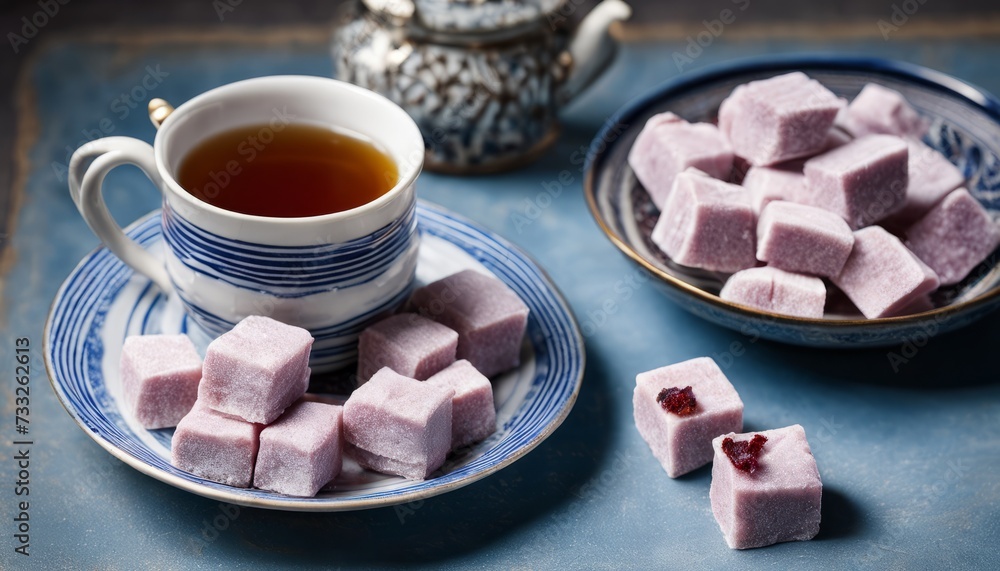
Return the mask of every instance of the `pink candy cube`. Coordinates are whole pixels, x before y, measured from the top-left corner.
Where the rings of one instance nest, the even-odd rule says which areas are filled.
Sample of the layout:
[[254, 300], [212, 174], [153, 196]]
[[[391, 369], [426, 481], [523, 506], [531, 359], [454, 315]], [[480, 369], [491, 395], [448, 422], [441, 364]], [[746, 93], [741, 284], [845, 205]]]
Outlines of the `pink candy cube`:
[[254, 487], [288, 495], [312, 497], [339, 474], [342, 464], [342, 425], [343, 407], [315, 402], [301, 401], [291, 407], [274, 423], [263, 429], [259, 437], [259, 447], [254, 474]]
[[[711, 461], [713, 454], [711, 443], [713, 438], [723, 433], [742, 429], [743, 404], [736, 391], [712, 358], [703, 357], [637, 374], [633, 400], [635, 424], [640, 434], [670, 477], [676, 477], [692, 471]], [[689, 386], [695, 403], [692, 410], [689, 400], [682, 398], [676, 402], [666, 396], [672, 388], [683, 392]]]
[[308, 386], [308, 362], [313, 339], [307, 330], [260, 316], [251, 316], [244, 319], [231, 330], [213, 341], [208, 347], [204, 364], [204, 376], [199, 391], [199, 399], [213, 409], [240, 417], [250, 422], [267, 424], [278, 418], [285, 409], [303, 395]]
[[820, 278], [789, 272], [769, 266], [743, 270], [730, 276], [719, 295], [722, 299], [773, 313], [808, 318], [823, 318], [826, 296], [826, 287]]
[[937, 288], [940, 282], [934, 271], [921, 261], [897, 238], [878, 226], [872, 226], [855, 232], [855, 243], [851, 254], [840, 275], [832, 280], [842, 290], [868, 319], [898, 315], [919, 298]]
[[422, 315], [458, 331], [457, 359], [466, 359], [485, 376], [490, 377], [513, 368], [519, 365], [521, 345], [526, 329], [529, 309], [515, 292], [498, 279], [470, 270], [463, 270], [416, 290], [410, 300], [411, 307]]
[[367, 468], [412, 479], [424, 479], [442, 465], [451, 447], [452, 431], [452, 406], [453, 390], [402, 376], [384, 367], [366, 383], [355, 390], [344, 405], [343, 418], [345, 439], [351, 446], [349, 452], [358, 463]]
[[836, 126], [828, 132], [826, 141], [819, 152], [822, 153], [844, 145], [852, 141], [854, 137], [844, 130]]
[[719, 127], [728, 137], [734, 152], [755, 165], [772, 165], [796, 158], [812, 155], [822, 150], [827, 141], [827, 135], [843, 102], [818, 82], [799, 72], [795, 72], [763, 80], [754, 81], [737, 88], [719, 108]]
[[905, 140], [889, 135], [872, 135], [856, 139], [805, 162], [806, 191], [802, 196], [801, 202], [826, 209], [839, 215], [846, 220], [852, 229], [862, 228], [880, 220], [901, 209], [905, 201], [908, 182], [908, 148]]
[[459, 360], [427, 380], [428, 384], [437, 385], [454, 391], [452, 402], [452, 450], [457, 449], [484, 440], [496, 431], [496, 416], [491, 382], [477, 370], [467, 360]]
[[805, 186], [805, 178], [801, 171], [780, 168], [760, 167], [750, 167], [741, 185], [749, 192], [754, 213], [759, 214], [771, 201], [789, 201], [796, 202], [804, 192]]
[[662, 113], [649, 119], [630, 150], [628, 157], [629, 164], [657, 207], [662, 209], [670, 192], [675, 176], [689, 167], [697, 168], [717, 178], [725, 178], [733, 166], [733, 154], [728, 143], [716, 126], [706, 123], [691, 124], [672, 113]]
[[1000, 230], [988, 212], [966, 189], [961, 188], [950, 193], [925, 216], [907, 231], [907, 245], [913, 253], [937, 273], [942, 285], [952, 285], [960, 282], [1000, 245]]
[[198, 396], [198, 387], [202, 374], [202, 361], [192, 343], [186, 335], [159, 335], [131, 336], [126, 339], [122, 351], [120, 369], [125, 405], [143, 427], [149, 429], [173, 427], [191, 410]]
[[849, 226], [842, 218], [831, 212], [815, 207], [777, 200], [769, 204], [760, 215], [757, 227], [757, 259], [766, 262], [771, 266], [788, 271], [827, 277], [832, 277], [839, 274], [853, 247], [854, 237]]
[[965, 180], [961, 171], [939, 152], [915, 140], [908, 140], [909, 151], [908, 170], [909, 181], [907, 191], [906, 200], [902, 209], [891, 217], [888, 222], [898, 227], [906, 227], [922, 217], [952, 191], [963, 185]]
[[[730, 548], [741, 549], [761, 547], [781, 542], [807, 540], [816, 536], [819, 530], [821, 515], [822, 484], [817, 466], [803, 429], [799, 424], [784, 428], [745, 434], [724, 434], [713, 439], [714, 456], [710, 496], [713, 513]], [[723, 442], [728, 438], [738, 443], [750, 441], [757, 433], [767, 439], [756, 458], [757, 466], [753, 473], [737, 468], [724, 450]]]
[[877, 84], [868, 83], [847, 107], [847, 127], [856, 137], [871, 134], [886, 134], [909, 137], [919, 139], [927, 132], [928, 124], [908, 103], [899, 92]]
[[[749, 101], [748, 88], [746, 84], [739, 84], [728, 97], [721, 102], [718, 112], [717, 123], [720, 131], [728, 141], [732, 141], [733, 127], [735, 122], [746, 114], [745, 107]], [[746, 158], [742, 155], [734, 154], [734, 158]]]
[[459, 333], [446, 326], [414, 313], [404, 313], [389, 317], [369, 327], [360, 334], [359, 344], [358, 385], [362, 384], [382, 367], [388, 367], [399, 374], [423, 381], [455, 361], [459, 340]]
[[652, 233], [652, 241], [677, 264], [723, 272], [732, 272], [756, 265], [754, 249], [755, 221], [748, 193], [743, 188], [708, 177], [698, 171], [691, 169], [680, 174], [675, 179], [674, 188]]
[[239, 418], [215, 411], [198, 401], [192, 410], [178, 424], [173, 436], [171, 446], [172, 464], [176, 467], [212, 481], [236, 487], [250, 487], [253, 480], [254, 467], [259, 445], [259, 436], [263, 426], [245, 421]]

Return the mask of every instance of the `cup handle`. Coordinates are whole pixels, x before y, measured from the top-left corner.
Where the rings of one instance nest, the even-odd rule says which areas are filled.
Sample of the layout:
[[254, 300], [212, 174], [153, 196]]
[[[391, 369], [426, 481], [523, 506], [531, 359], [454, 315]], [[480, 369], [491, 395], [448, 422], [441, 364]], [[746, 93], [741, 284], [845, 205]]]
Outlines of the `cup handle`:
[[87, 224], [111, 252], [137, 272], [147, 277], [166, 293], [172, 292], [171, 283], [162, 261], [158, 259], [127, 236], [111, 215], [104, 200], [102, 188], [105, 177], [115, 167], [127, 164], [138, 166], [157, 187], [161, 189], [162, 181], [157, 170], [152, 146], [140, 140], [128, 137], [108, 137], [90, 142], [79, 148], [72, 156], [69, 168], [69, 189], [74, 202]]

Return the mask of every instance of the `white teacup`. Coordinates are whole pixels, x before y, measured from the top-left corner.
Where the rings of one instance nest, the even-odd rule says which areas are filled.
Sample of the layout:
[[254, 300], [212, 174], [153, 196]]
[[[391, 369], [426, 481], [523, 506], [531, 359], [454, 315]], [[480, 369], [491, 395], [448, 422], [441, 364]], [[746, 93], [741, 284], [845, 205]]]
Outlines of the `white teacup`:
[[[311, 362], [313, 370], [332, 370], [348, 365], [355, 359], [357, 336], [366, 325], [403, 301], [412, 287], [419, 243], [415, 217], [415, 182], [423, 166], [424, 142], [416, 125], [404, 111], [384, 97], [354, 85], [327, 78], [303, 76], [272, 76], [241, 81], [208, 91], [179, 106], [161, 124], [153, 145], [133, 138], [111, 137], [89, 142], [74, 153], [70, 167], [70, 191], [84, 219], [112, 253], [168, 293], [176, 294], [194, 323], [212, 338], [223, 333], [249, 314], [264, 315], [311, 330], [315, 340]], [[342, 128], [378, 143], [396, 163], [399, 175], [397, 184], [382, 196], [362, 206], [345, 211], [311, 217], [289, 218], [256, 216], [229, 211], [204, 202], [181, 188], [175, 177], [179, 163], [196, 144], [217, 133], [246, 125], [267, 125], [276, 131], [289, 122]], [[166, 247], [165, 262], [128, 239], [107, 211], [101, 192], [102, 181], [110, 170], [125, 163], [139, 166], [163, 193], [163, 231]]]

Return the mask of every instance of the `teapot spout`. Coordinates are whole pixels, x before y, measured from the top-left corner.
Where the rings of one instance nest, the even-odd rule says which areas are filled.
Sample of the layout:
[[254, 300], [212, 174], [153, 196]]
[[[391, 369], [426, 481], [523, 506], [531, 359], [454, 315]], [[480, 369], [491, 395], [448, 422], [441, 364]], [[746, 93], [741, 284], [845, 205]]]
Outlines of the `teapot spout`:
[[577, 95], [593, 82], [610, 64], [617, 49], [617, 43], [609, 36], [609, 28], [613, 22], [627, 20], [632, 14], [632, 8], [622, 0], [603, 0], [581, 21], [572, 38], [568, 50], [573, 62], [572, 71], [558, 94], [560, 103], [566, 103]]

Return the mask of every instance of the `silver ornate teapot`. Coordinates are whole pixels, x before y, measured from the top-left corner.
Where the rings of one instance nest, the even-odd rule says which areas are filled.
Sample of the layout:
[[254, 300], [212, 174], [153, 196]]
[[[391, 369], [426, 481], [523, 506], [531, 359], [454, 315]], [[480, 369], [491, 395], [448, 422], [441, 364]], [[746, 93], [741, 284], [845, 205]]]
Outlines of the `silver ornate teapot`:
[[[432, 170], [459, 173], [492, 172], [514, 168], [536, 157], [555, 141], [559, 130], [557, 114], [559, 107], [585, 88], [608, 66], [617, 48], [607, 31], [612, 22], [630, 17], [631, 9], [621, 0], [604, 0], [594, 6], [593, 0], [355, 0], [333, 35], [332, 48], [335, 77], [381, 93], [404, 108], [415, 119], [423, 134], [427, 151], [425, 163]], [[592, 8], [584, 17], [579, 16], [587, 8]]]

